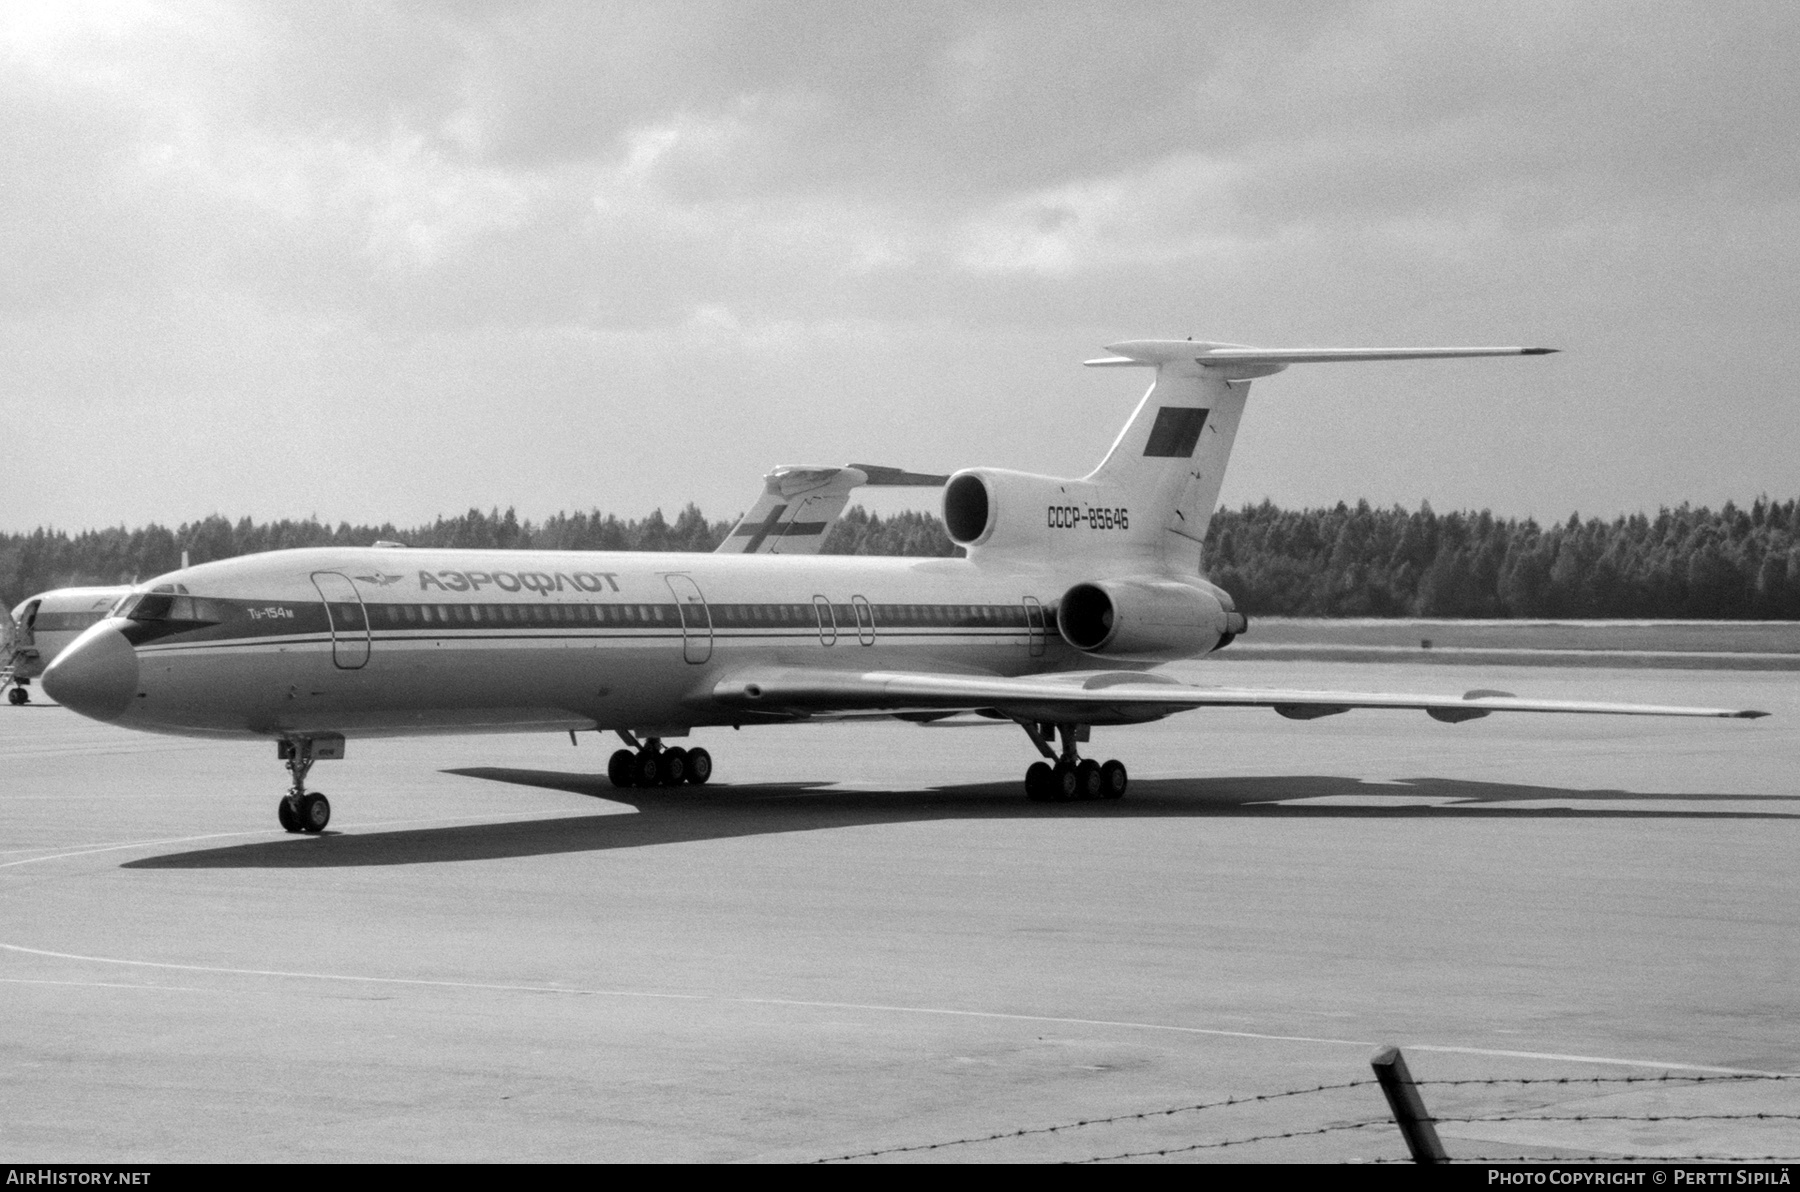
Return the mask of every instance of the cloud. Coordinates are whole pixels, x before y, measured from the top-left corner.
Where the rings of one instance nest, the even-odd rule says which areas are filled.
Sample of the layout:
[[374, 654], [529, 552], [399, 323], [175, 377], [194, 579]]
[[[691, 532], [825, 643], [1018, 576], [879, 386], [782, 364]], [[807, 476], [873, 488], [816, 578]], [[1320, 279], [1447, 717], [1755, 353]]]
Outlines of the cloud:
[[[20, 3], [0, 12], [0, 223], [10, 266], [0, 273], [0, 344], [18, 364], [0, 384], [0, 414], [52, 400], [75, 412], [40, 449], [60, 454], [113, 433], [100, 414], [135, 399], [257, 419], [256, 389], [398, 431], [412, 407], [483, 408], [500, 394], [523, 418], [562, 419], [598, 388], [679, 405], [708, 383], [695, 361], [732, 378], [743, 408], [831, 405], [839, 420], [879, 426], [895, 406], [917, 411], [897, 432], [901, 463], [954, 465], [948, 419], [1022, 466], [1081, 466], [1052, 428], [1088, 409], [1095, 382], [1070, 366], [1108, 337], [1184, 333], [1251, 341], [1532, 337], [1602, 346], [1558, 415], [1633, 446], [1643, 471], [1618, 471], [1620, 503], [1703, 496], [1725, 484], [1676, 447], [1639, 436], [1644, 418], [1674, 417], [1673, 397], [1641, 398], [1646, 375], [1680, 368], [1667, 344], [1698, 339], [1736, 345], [1712, 377], [1727, 407], [1712, 433], [1740, 443], [1731, 485], [1800, 488], [1800, 473], [1740, 425], [1787, 426], [1773, 393], [1798, 360], [1772, 322], [1794, 300], [1796, 20], [1784, 6], [1345, 3], [840, 6], [802, 3], [461, 6]], [[1554, 442], [1531, 467], [1466, 487], [1467, 467], [1391, 475], [1392, 492], [1517, 506], [1577, 490]], [[523, 436], [497, 466], [453, 435], [433, 447], [479, 471], [483, 487], [394, 490], [423, 516], [466, 502], [550, 502]], [[1353, 490], [1363, 477], [1323, 442], [1301, 453], [1245, 457], [1277, 496]], [[131, 495], [52, 479], [37, 484], [12, 517], [122, 517]], [[595, 502], [620, 504], [694, 482], [628, 453], [593, 488]], [[747, 476], [807, 446], [749, 430], [735, 437]], [[1047, 418], [1018, 421], [1011, 386], [1024, 367]], [[338, 448], [346, 476], [371, 474], [383, 443]], [[733, 405], [704, 406], [730, 427]], [[1297, 371], [1284, 392], [1314, 392]]]

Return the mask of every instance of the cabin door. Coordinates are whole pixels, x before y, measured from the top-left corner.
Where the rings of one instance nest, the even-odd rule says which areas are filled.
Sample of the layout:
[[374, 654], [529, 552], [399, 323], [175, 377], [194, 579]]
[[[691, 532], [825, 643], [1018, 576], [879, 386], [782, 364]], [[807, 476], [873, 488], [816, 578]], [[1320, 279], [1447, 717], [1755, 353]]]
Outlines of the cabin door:
[[366, 610], [352, 581], [340, 572], [312, 572], [311, 580], [323, 599], [332, 635], [334, 664], [341, 669], [360, 669], [367, 664], [370, 654], [370, 630]]
[[1040, 657], [1045, 653], [1047, 642], [1046, 622], [1043, 606], [1037, 598], [1026, 595], [1023, 599], [1027, 626], [1028, 651], [1030, 657]]
[[682, 628], [685, 660], [692, 664], [706, 663], [711, 657], [713, 629], [709, 610], [702, 593], [695, 581], [687, 575], [671, 574], [664, 577], [676, 600]]
[[853, 595], [852, 600], [853, 614], [859, 643], [863, 646], [872, 646], [875, 642], [875, 620], [870, 602], [862, 595]]
[[35, 645], [34, 629], [41, 602], [34, 600], [24, 606], [15, 624], [16, 632], [12, 643], [15, 650], [25, 650]]

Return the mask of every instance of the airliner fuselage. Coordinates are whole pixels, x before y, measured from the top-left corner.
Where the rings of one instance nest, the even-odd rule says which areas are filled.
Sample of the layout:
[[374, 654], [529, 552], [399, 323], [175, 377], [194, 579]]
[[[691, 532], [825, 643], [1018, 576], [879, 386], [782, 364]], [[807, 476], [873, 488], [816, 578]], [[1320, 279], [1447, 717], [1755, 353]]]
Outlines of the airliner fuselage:
[[117, 724], [154, 731], [209, 736], [303, 737], [331, 732], [355, 736], [541, 729], [622, 729], [657, 738], [702, 725], [754, 723], [772, 716], [717, 704], [712, 690], [722, 677], [749, 668], [937, 669], [1006, 676], [1056, 669], [1076, 656], [1047, 617], [1070, 580], [1051, 571], [989, 573], [965, 560], [705, 554], [317, 549], [278, 552], [206, 564], [159, 578], [153, 590], [128, 598], [110, 624], [134, 649], [111, 654], [117, 675], [86, 677], [84, 702], [115, 705]]
[[[631, 747], [613, 754], [607, 773], [620, 786], [706, 781], [712, 770], [708, 751], [663, 744], [696, 728], [865, 715], [925, 722], [965, 712], [1017, 723], [1043, 758], [1026, 772], [1030, 799], [1121, 798], [1129, 781], [1123, 763], [1080, 758], [1090, 727], [1144, 722], [1200, 707], [1264, 707], [1303, 721], [1362, 708], [1416, 709], [1453, 724], [1501, 711], [1755, 718], [1757, 711], [1530, 699], [1484, 689], [1456, 695], [1197, 686], [1149, 669], [1156, 663], [1208, 655], [1247, 628], [1229, 595], [1199, 576], [1200, 553], [1251, 382], [1296, 363], [1547, 354], [1535, 348], [1257, 349], [1225, 344], [1151, 340], [1116, 343], [1100, 367], [1154, 367], [1156, 378], [1098, 468], [1079, 480], [990, 468], [963, 469], [944, 483], [944, 526], [967, 558], [901, 559], [753, 553], [780, 527], [794, 534], [795, 502], [823, 484], [841, 508], [840, 481], [772, 472], [758, 523], [739, 526], [722, 553], [703, 555], [360, 548], [285, 551], [205, 564], [157, 578], [73, 642], [44, 674], [45, 691], [81, 713], [157, 732], [273, 739], [293, 781], [277, 812], [288, 830], [320, 832], [331, 818], [328, 801], [303, 785], [313, 761], [343, 756], [347, 737], [544, 729], [612, 729]], [[859, 466], [862, 481], [906, 473]]]

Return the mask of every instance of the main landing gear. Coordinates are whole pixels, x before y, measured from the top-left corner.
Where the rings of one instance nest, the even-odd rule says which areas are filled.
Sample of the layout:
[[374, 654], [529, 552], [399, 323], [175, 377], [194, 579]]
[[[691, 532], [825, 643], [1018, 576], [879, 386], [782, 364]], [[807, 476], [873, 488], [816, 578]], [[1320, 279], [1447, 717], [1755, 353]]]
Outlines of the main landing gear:
[[[1112, 760], [1102, 763], [1078, 757], [1077, 740], [1086, 736], [1080, 726], [1025, 723], [1023, 727], [1046, 760], [1033, 763], [1026, 772], [1025, 789], [1028, 800], [1043, 802], [1122, 798], [1128, 787], [1128, 774], [1123, 762]], [[1053, 734], [1061, 739], [1061, 755], [1049, 744]]]
[[631, 788], [676, 787], [684, 784], [704, 785], [712, 775], [712, 758], [704, 748], [664, 747], [660, 739], [650, 738], [640, 743], [627, 732], [620, 732], [620, 737], [635, 749], [621, 749], [612, 754], [608, 766], [608, 776], [614, 787]]
[[283, 740], [278, 746], [278, 756], [283, 760], [293, 780], [289, 792], [278, 804], [278, 819], [282, 827], [290, 833], [320, 834], [330, 821], [331, 809], [329, 802], [321, 792], [305, 792], [304, 783], [314, 761], [313, 740]]

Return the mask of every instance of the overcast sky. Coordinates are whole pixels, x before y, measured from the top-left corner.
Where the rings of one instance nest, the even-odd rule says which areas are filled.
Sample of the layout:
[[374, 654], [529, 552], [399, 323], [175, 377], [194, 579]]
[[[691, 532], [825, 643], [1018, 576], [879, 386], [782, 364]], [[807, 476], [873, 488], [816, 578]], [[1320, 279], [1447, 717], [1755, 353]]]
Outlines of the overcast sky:
[[176, 522], [211, 513], [411, 524], [470, 507], [515, 506], [527, 517], [592, 506], [633, 516], [695, 500], [714, 518], [742, 512], [774, 464], [872, 462], [943, 472], [974, 463], [1080, 476], [1097, 462], [1148, 381], [1146, 372], [1079, 367], [1114, 339], [1191, 336], [1268, 346], [1545, 344], [1565, 354], [1524, 360], [1301, 366], [1255, 385], [1224, 498], [1298, 504], [1368, 499], [1554, 518], [1799, 494], [1800, 5], [1773, 3], [851, 4], [8, 3], [0, 6], [0, 406], [6, 450], [0, 529]]

